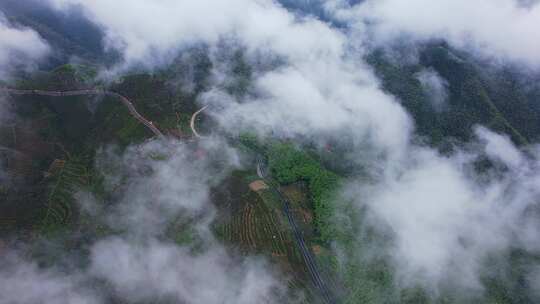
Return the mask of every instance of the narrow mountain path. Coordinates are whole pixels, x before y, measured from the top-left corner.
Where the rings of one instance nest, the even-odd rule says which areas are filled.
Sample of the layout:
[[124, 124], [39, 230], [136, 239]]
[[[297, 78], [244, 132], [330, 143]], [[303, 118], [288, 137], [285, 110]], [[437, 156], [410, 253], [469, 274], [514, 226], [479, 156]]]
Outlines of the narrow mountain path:
[[204, 106], [193, 114], [190, 121], [190, 127], [194, 136], [198, 138], [202, 138], [202, 137], [197, 131], [195, 127], [195, 122], [198, 115], [202, 112], [208, 108], [208, 106]]
[[158, 137], [164, 137], [164, 134], [150, 121], [145, 118], [138, 112], [133, 104], [129, 99], [122, 95], [118, 93], [110, 91], [99, 89], [74, 90], [68, 91], [57, 91], [35, 90], [23, 90], [10, 88], [0, 87], [0, 92], [4, 92], [8, 94], [15, 95], [39, 95], [43, 96], [64, 97], [68, 96], [91, 95], [100, 95], [109, 96], [117, 98], [127, 107], [130, 114], [132, 116], [154, 133]]

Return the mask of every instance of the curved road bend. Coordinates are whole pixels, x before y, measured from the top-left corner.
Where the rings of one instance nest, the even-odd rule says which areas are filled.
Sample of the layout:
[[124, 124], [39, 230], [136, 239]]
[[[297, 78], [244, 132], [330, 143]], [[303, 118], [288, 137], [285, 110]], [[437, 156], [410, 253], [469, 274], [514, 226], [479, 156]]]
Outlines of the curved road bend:
[[197, 131], [195, 127], [195, 122], [198, 115], [206, 109], [208, 108], [208, 104], [207, 106], [205, 106], [200, 109], [193, 114], [190, 121], [190, 127], [194, 136], [198, 138], [202, 138], [202, 137]]
[[0, 92], [5, 92], [9, 94], [16, 95], [37, 95], [58, 97], [67, 96], [90, 95], [103, 95], [115, 97], [117, 98], [127, 107], [130, 114], [141, 123], [143, 124], [154, 133], [157, 137], [164, 137], [164, 134], [150, 121], [149, 121], [140, 114], [139, 114], [131, 101], [127, 98], [120, 94], [115, 92], [98, 89], [77, 90], [67, 91], [55, 91], [33, 90], [23, 90], [8, 88], [0, 87]]

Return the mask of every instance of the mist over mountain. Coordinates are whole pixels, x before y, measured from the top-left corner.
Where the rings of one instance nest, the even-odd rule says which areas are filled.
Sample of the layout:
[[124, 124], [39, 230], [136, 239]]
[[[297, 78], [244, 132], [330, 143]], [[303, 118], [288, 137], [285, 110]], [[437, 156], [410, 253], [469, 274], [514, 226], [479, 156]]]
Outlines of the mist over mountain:
[[68, 13], [62, 13], [52, 9], [47, 2], [30, 0], [24, 1], [17, 1], [7, 0], [0, 3], [0, 8], [7, 17], [10, 22], [20, 27], [27, 27], [31, 28], [43, 38], [48, 44], [52, 46], [52, 51], [48, 59], [41, 63], [43, 69], [51, 69], [66, 62], [92, 60], [105, 62], [110, 61], [102, 43], [103, 34], [99, 28], [85, 19], [77, 8], [72, 8]]
[[460, 1], [232, 0], [228, 1], [50, 0], [1, 1], [0, 7], [0, 303], [536, 303], [540, 301], [540, 65], [540, 4], [536, 1], [498, 0]]

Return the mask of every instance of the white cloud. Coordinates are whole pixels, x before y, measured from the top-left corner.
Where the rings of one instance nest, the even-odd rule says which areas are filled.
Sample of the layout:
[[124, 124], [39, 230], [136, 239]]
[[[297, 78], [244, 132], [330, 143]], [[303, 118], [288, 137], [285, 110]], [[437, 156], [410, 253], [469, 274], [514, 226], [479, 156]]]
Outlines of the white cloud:
[[[213, 209], [209, 201], [209, 187], [222, 180], [234, 167], [239, 165], [238, 154], [223, 141], [211, 139], [203, 142], [197, 147], [193, 147], [181, 142], [173, 141], [152, 141], [140, 146], [131, 146], [121, 155], [116, 154], [113, 147], [98, 153], [97, 168], [105, 173], [106, 184], [117, 196], [118, 201], [114, 210], [108, 210], [104, 215], [112, 226], [129, 227], [130, 234], [155, 236], [161, 234], [167, 223], [176, 218], [181, 214], [185, 217], [213, 216]], [[205, 151], [205, 159], [197, 159], [196, 148]], [[216, 167], [213, 163], [220, 161], [223, 165]], [[167, 161], [163, 161], [162, 157], [167, 157]]]
[[0, 10], [0, 37], [3, 37], [0, 40], [0, 79], [6, 79], [17, 69], [32, 69], [38, 61], [46, 56], [50, 52], [50, 48], [46, 42], [32, 29], [15, 27], [7, 21]]
[[524, 157], [521, 153], [513, 144], [508, 136], [496, 134], [487, 129], [483, 127], [478, 127], [474, 130], [476, 134], [482, 142], [486, 145], [485, 149], [488, 156], [493, 159], [504, 163], [512, 168], [516, 168], [520, 166], [525, 161]]
[[[105, 30], [107, 46], [122, 51], [127, 66], [131, 67], [135, 64], [151, 67], [168, 63], [181, 47], [192, 44], [205, 43], [213, 45], [226, 35], [230, 38], [238, 38], [249, 47], [265, 47], [283, 54], [301, 56], [305, 55], [304, 50], [310, 48], [316, 54], [331, 52], [335, 53], [340, 51], [341, 37], [337, 37], [333, 31], [319, 21], [313, 20], [303, 23], [297, 23], [294, 16], [270, 0], [251, 1], [247, 0], [217, 1], [210, 0], [196, 1], [182, 1], [166, 0], [157, 2], [120, 0], [112, 2], [104, 0], [91, 1], [87, 0], [49, 0], [59, 8], [65, 8], [71, 5], [81, 5], [86, 15]], [[320, 43], [321, 39], [325, 41], [324, 45]]]
[[277, 303], [278, 296], [284, 296], [284, 288], [268, 270], [268, 266], [261, 261], [253, 260], [234, 260], [221, 248], [213, 248], [205, 252], [197, 254], [190, 252], [189, 248], [180, 248], [176, 246], [152, 241], [148, 244], [131, 243], [121, 239], [114, 238], [101, 241], [92, 248], [90, 272], [98, 278], [102, 278], [110, 282], [118, 294], [124, 298], [133, 301], [147, 301], [171, 298], [177, 302], [199, 304], [225, 303], [236, 304], [261, 303]]
[[327, 6], [334, 13], [336, 17], [356, 25], [357, 29], [363, 34], [372, 31], [371, 41], [365, 43], [386, 44], [403, 35], [419, 40], [426, 40], [435, 38], [446, 39], [455, 46], [473, 49], [485, 55], [533, 65], [538, 68], [540, 64], [540, 7], [537, 3], [524, 6], [515, 0], [478, 0], [473, 2], [465, 0], [442, 1], [416, 0], [405, 1], [399, 0], [368, 0], [356, 5], [353, 10], [341, 0], [336, 1], [328, 1]]
[[0, 264], [0, 303], [21, 304], [48, 303], [69, 304], [98, 304], [102, 302], [97, 295], [82, 287], [82, 276], [72, 275], [65, 274], [58, 270], [53, 268], [47, 269], [40, 269], [36, 263], [22, 260], [12, 252], [3, 252], [0, 256], [3, 260]]
[[[0, 252], [0, 303], [29, 304], [37, 303], [96, 304], [109, 303], [109, 298], [122, 299], [132, 302], [168, 300], [178, 303], [208, 304], [217, 303], [245, 304], [252, 303], [282, 303], [289, 300], [286, 283], [277, 279], [284, 276], [262, 257], [254, 258], [233, 255], [210, 234], [210, 227], [214, 214], [214, 207], [211, 203], [209, 195], [210, 188], [223, 180], [238, 163], [237, 155], [225, 142], [215, 139], [207, 139], [199, 143], [183, 143], [175, 141], [157, 140], [130, 147], [122, 154], [115, 154], [112, 148], [100, 154], [97, 169], [105, 175], [105, 185], [112, 193], [107, 202], [96, 199], [89, 199], [81, 195], [86, 218], [117, 232], [105, 237], [100, 237], [87, 243], [89, 254], [80, 256], [75, 253], [56, 251], [61, 254], [51, 257], [51, 261], [71, 261], [73, 265], [80, 265], [81, 260], [89, 261], [87, 266], [64, 269], [54, 266], [39, 267], [35, 262], [14, 258], [26, 252], [8, 248], [9, 257]], [[184, 219], [193, 230], [194, 238], [200, 238], [200, 244], [177, 245], [167, 236], [165, 228]], [[46, 252], [50, 252], [55, 243], [46, 243]]]
[[432, 106], [435, 111], [442, 111], [447, 108], [448, 94], [448, 82], [438, 74], [435, 70], [431, 69], [425, 69], [416, 74], [416, 78], [419, 80], [426, 95]]
[[394, 171], [387, 170], [385, 176], [370, 186], [356, 182], [351, 183], [350, 190], [358, 205], [369, 206], [370, 225], [389, 227], [395, 242], [390, 252], [395, 263], [400, 284], [410, 287], [420, 284], [436, 291], [443, 286], [453, 284], [463, 290], [481, 291], [483, 287], [480, 278], [486, 257], [490, 254], [503, 252], [512, 246], [536, 252], [540, 249], [537, 245], [540, 241], [538, 213], [531, 211], [538, 207], [540, 175], [535, 169], [538, 165], [538, 154], [531, 160], [513, 146], [507, 138], [484, 129], [478, 129], [477, 133], [484, 144], [481, 153], [495, 161], [502, 161], [510, 167], [505, 173], [493, 174], [486, 172], [490, 178], [481, 178], [469, 168], [477, 157], [477, 153], [460, 153], [450, 156], [443, 156], [429, 149], [416, 147], [411, 150], [407, 161], [397, 165]]
[[239, 101], [224, 95], [218, 91], [212, 91], [203, 96], [203, 100], [214, 105], [216, 109], [224, 109], [215, 112], [214, 116], [232, 132], [253, 128], [263, 130], [270, 130], [274, 133], [291, 137], [298, 136], [347, 133], [360, 140], [370, 142], [379, 149], [397, 157], [406, 145], [412, 128], [408, 117], [402, 108], [389, 96], [380, 91], [375, 82], [368, 73], [363, 74], [359, 66], [358, 75], [351, 70], [339, 68], [345, 63], [339, 59], [310, 62], [293, 67], [281, 69], [264, 74], [255, 81], [256, 90], [260, 93], [260, 97]]
[[[285, 297], [286, 287], [278, 280], [271, 265], [265, 263], [263, 258], [257, 259], [231, 256], [224, 247], [215, 240], [210, 232], [210, 225], [215, 215], [214, 207], [209, 200], [210, 188], [221, 182], [239, 163], [237, 152], [220, 139], [209, 138], [198, 143], [184, 143], [172, 140], [158, 140], [130, 147], [120, 156], [109, 149], [98, 156], [98, 166], [106, 175], [106, 186], [114, 188], [116, 207], [113, 211], [105, 210], [108, 226], [123, 232], [119, 235], [99, 240], [90, 248], [90, 265], [85, 275], [103, 280], [114, 288], [115, 295], [134, 302], [167, 299], [183, 303], [277, 303]], [[193, 238], [200, 238], [202, 244], [196, 248], [191, 245], [180, 246], [163, 238], [169, 225], [178, 221], [185, 221], [193, 231]]]

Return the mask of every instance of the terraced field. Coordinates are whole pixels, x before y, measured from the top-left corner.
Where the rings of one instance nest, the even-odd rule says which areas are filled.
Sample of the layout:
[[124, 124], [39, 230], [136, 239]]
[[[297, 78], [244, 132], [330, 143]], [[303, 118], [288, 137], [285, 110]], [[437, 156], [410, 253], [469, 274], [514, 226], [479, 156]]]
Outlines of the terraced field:
[[88, 183], [88, 173], [86, 167], [79, 161], [75, 159], [66, 161], [55, 161], [53, 165], [48, 173], [53, 179], [47, 200], [47, 206], [44, 218], [41, 224], [43, 229], [49, 230], [55, 227], [68, 225], [73, 218], [73, 196], [76, 191]]
[[275, 210], [271, 209], [259, 198], [254, 195], [249, 195], [250, 198], [243, 207], [241, 211], [234, 214], [229, 222], [220, 227], [219, 232], [223, 239], [235, 244], [239, 244], [244, 250], [259, 252], [270, 252], [272, 256], [281, 257], [286, 257], [292, 262], [300, 262], [301, 258], [294, 245], [288, 230], [283, 229], [281, 220]]
[[227, 189], [233, 189], [233, 193], [220, 197], [222, 212], [227, 212], [228, 216], [219, 216], [222, 220], [215, 226], [216, 234], [226, 245], [230, 246], [242, 254], [258, 254], [267, 256], [272, 262], [278, 265], [287, 278], [287, 284], [292, 292], [302, 290], [305, 303], [318, 303], [309, 275], [302, 257], [294, 241], [293, 236], [287, 221], [280, 209], [280, 203], [269, 190], [262, 190], [255, 192], [248, 187], [249, 183], [240, 176], [233, 176], [227, 185]]

